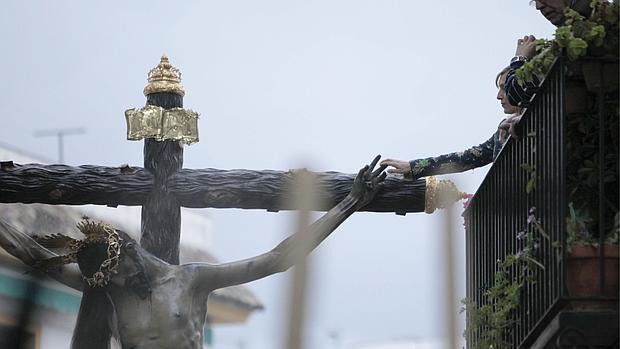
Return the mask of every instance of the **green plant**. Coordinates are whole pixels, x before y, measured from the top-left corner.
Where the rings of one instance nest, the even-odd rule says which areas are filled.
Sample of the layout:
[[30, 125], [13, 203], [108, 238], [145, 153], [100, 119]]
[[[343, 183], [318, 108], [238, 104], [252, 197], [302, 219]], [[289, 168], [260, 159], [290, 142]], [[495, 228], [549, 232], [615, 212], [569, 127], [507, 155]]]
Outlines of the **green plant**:
[[566, 218], [566, 243], [569, 254], [572, 251], [572, 246], [578, 244], [595, 245], [597, 241], [590, 232], [588, 226], [594, 221], [586, 211], [575, 209], [573, 202], [569, 202], [569, 217]]
[[524, 229], [518, 233], [516, 239], [521, 242], [522, 247], [517, 253], [509, 255], [503, 260], [498, 260], [493, 285], [485, 291], [483, 295], [484, 299], [483, 304], [479, 304], [469, 299], [462, 300], [463, 306], [462, 310], [467, 312], [467, 327], [464, 333], [465, 338], [469, 340], [474, 336], [478, 337], [477, 341], [472, 341], [474, 349], [480, 349], [497, 348], [509, 345], [513, 334], [513, 325], [516, 320], [516, 311], [519, 307], [523, 287], [529, 283], [534, 283], [537, 270], [544, 270], [545, 268], [536, 258], [542, 238], [549, 239], [535, 213], [537, 208], [533, 207], [528, 212], [527, 222]]
[[[618, 200], [619, 191], [618, 176], [618, 161], [620, 157], [620, 118], [617, 93], [606, 94], [602, 99], [595, 95], [590, 95], [583, 103], [589, 106], [584, 113], [566, 115], [565, 137], [566, 141], [566, 181], [568, 208], [568, 215], [566, 220], [567, 248], [577, 243], [588, 243], [588, 241], [598, 241], [598, 235], [600, 231], [604, 232], [606, 241], [613, 243], [618, 241], [617, 234]], [[603, 157], [599, 154], [601, 132], [599, 111], [602, 111], [604, 126], [602, 134], [604, 142]], [[604, 218], [603, 227], [599, 227], [599, 216], [601, 207]], [[598, 191], [601, 180], [603, 185], [603, 192]], [[602, 195], [603, 207], [599, 206]]]
[[[618, 164], [620, 144], [618, 132], [620, 128], [617, 91], [605, 95], [602, 101], [598, 96], [588, 95], [586, 114], [567, 115], [565, 132], [566, 146], [566, 185], [569, 204], [569, 216], [566, 220], [566, 241], [568, 247], [581, 243], [598, 244], [598, 238], [592, 232], [599, 231], [599, 212], [599, 187], [601, 176], [604, 184], [603, 191], [604, 200], [603, 215], [614, 219], [605, 218], [605, 226], [601, 229], [606, 232], [605, 242], [618, 243], [620, 232], [620, 214], [618, 210]], [[517, 236], [521, 248], [517, 253], [506, 256], [503, 260], [498, 260], [492, 285], [486, 289], [478, 303], [470, 299], [463, 299], [463, 311], [467, 311], [467, 327], [464, 334], [474, 349], [486, 349], [510, 346], [521, 300], [522, 293], [527, 285], [536, 282], [537, 271], [546, 269], [537, 256], [542, 239], [549, 240], [533, 208], [528, 212], [527, 225]], [[604, 52], [618, 56], [619, 10], [618, 1], [594, 0], [591, 4], [594, 11], [588, 19], [571, 10], [565, 11], [566, 22], [556, 30], [554, 40], [538, 39], [537, 48], [538, 54], [516, 72], [519, 83], [532, 80], [534, 76], [541, 78], [547, 73], [557, 57], [564, 54], [571, 60], [575, 60], [587, 54]], [[527, 194], [536, 189], [538, 177], [535, 166], [522, 163], [521, 168], [528, 173]], [[599, 161], [600, 129], [598, 112], [602, 109], [604, 117], [604, 157]], [[558, 261], [562, 260], [560, 244], [554, 241], [555, 252], [559, 254]], [[527, 137], [536, 137], [533, 132]]]
[[530, 165], [526, 163], [523, 163], [519, 166], [528, 173], [529, 177], [528, 181], [526, 185], [526, 193], [530, 194], [535, 189], [537, 181], [537, 175], [535, 166]]
[[604, 0], [593, 0], [591, 4], [593, 11], [591, 16], [586, 18], [570, 8], [565, 9], [565, 23], [557, 28], [553, 40], [540, 39], [537, 43], [537, 55], [523, 65], [516, 73], [517, 81], [522, 85], [527, 81], [532, 81], [534, 76], [541, 78], [547, 73], [557, 57], [564, 52], [571, 61], [584, 56], [593, 49], [600, 49], [618, 55], [619, 8], [617, 0], [611, 2]]
[[[569, 217], [566, 218], [566, 243], [568, 253], [572, 252], [572, 246], [579, 245], [588, 245], [596, 247], [599, 245], [599, 240], [591, 233], [589, 228], [594, 221], [586, 210], [575, 209], [573, 202], [569, 202]], [[620, 228], [620, 212], [615, 214], [611, 230], [607, 232], [604, 242], [606, 244], [619, 244]]]

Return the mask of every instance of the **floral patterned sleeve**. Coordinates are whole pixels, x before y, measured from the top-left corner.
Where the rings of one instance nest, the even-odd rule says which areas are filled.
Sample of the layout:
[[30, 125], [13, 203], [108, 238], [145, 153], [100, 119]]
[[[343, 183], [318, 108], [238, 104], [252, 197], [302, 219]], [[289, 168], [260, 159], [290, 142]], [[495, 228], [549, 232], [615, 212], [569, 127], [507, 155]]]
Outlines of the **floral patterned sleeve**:
[[493, 162], [494, 150], [497, 135], [493, 135], [489, 140], [481, 144], [468, 149], [462, 152], [457, 152], [434, 157], [412, 160], [410, 161], [411, 173], [414, 179], [432, 175], [461, 172], [483, 166]]

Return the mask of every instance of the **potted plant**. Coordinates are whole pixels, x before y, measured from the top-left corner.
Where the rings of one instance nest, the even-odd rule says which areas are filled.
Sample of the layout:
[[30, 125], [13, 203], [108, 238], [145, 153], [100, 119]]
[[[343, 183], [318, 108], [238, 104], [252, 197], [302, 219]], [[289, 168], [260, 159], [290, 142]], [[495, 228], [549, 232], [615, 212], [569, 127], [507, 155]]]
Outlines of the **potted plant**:
[[[590, 233], [588, 227], [592, 220], [586, 212], [575, 209], [572, 202], [569, 205], [569, 216], [566, 221], [567, 239], [567, 258], [566, 262], [567, 274], [566, 285], [570, 296], [583, 297], [595, 297], [600, 296], [617, 297], [619, 290], [619, 247], [618, 243], [620, 228], [620, 214], [615, 215], [612, 231], [607, 234], [603, 246], [599, 246], [599, 240]], [[600, 269], [600, 255], [602, 251], [604, 260], [602, 273]], [[604, 281], [604, 288], [600, 290], [600, 278], [603, 274]]]

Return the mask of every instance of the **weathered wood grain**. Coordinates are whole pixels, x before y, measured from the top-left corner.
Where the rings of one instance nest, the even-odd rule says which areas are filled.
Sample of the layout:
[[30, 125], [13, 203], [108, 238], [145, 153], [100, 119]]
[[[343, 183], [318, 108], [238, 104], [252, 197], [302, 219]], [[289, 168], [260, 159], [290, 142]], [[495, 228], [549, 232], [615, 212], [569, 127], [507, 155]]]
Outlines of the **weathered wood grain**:
[[[150, 172], [138, 167], [127, 168], [95, 166], [86, 166], [74, 167], [62, 165], [46, 165], [30, 164], [6, 166], [0, 169], [0, 202], [5, 203], [21, 202], [26, 203], [67, 204], [71, 205], [94, 204], [113, 206], [122, 205], [134, 206], [143, 204], [154, 186], [154, 177]], [[264, 209], [272, 211], [294, 209], [287, 200], [294, 172], [288, 171], [254, 170], [182, 169], [167, 179], [166, 186], [180, 206], [194, 208], [223, 208]], [[425, 180], [403, 181], [397, 178], [387, 177], [384, 188], [364, 210], [372, 212], [394, 212], [399, 213], [422, 212], [424, 208]], [[348, 194], [355, 175], [336, 172], [317, 173], [323, 198], [321, 206], [315, 210], [326, 210]]]
[[113, 206], [122, 205], [134, 206], [143, 204], [153, 185], [153, 175], [141, 168], [92, 166], [41, 165], [37, 164], [20, 165], [9, 162], [3, 162], [0, 167], [0, 203], [34, 203], [79, 205], [92, 204]]

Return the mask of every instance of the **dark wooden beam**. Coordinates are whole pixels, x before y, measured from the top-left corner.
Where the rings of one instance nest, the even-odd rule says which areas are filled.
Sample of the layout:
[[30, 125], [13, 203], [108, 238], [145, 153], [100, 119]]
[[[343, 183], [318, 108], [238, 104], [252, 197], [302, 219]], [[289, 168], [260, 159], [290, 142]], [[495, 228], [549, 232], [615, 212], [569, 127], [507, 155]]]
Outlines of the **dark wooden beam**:
[[[181, 169], [183, 164], [183, 145], [177, 140], [156, 140], [148, 137], [144, 141], [144, 168], [154, 175], [152, 190], [142, 206], [141, 213], [141, 234], [140, 245], [149, 252], [161, 259], [172, 264], [179, 264], [181, 216], [181, 208], [175, 199], [174, 194], [168, 189], [168, 178]], [[147, 94], [147, 104], [167, 109], [183, 107], [183, 97], [178, 94], [165, 92]]]
[[[121, 167], [46, 165], [31, 164], [27, 165], [9, 165], [0, 167], [0, 203], [36, 203], [77, 205], [88, 204], [96, 204], [112, 206], [123, 205], [133, 206], [142, 205], [152, 190], [154, 179], [150, 172], [138, 167]], [[290, 189], [294, 172], [288, 171], [252, 170], [182, 169], [167, 179], [167, 190], [174, 195], [176, 202], [183, 207], [198, 208], [223, 208], [264, 209], [273, 211], [294, 209], [288, 202], [286, 192]], [[403, 181], [397, 178], [390, 177], [385, 180], [385, 189], [362, 211], [406, 213], [424, 211], [425, 180]], [[336, 172], [317, 173], [324, 202], [315, 210], [326, 210], [348, 194], [355, 175]]]
[[[233, 170], [201, 169], [183, 169], [169, 179], [169, 187], [183, 207], [197, 208], [206, 207], [221, 208], [266, 209], [270, 211], [287, 210], [295, 209], [289, 200], [294, 181], [294, 171], [280, 171], [264, 170], [260, 171], [239, 169]], [[425, 180], [407, 181], [389, 176], [384, 182], [384, 189], [378, 193], [374, 200], [361, 211], [374, 212], [393, 212], [401, 214], [424, 211], [426, 184]], [[318, 211], [328, 210], [342, 200], [350, 191], [355, 175], [336, 172], [317, 173], [320, 193], [320, 206], [314, 209]]]
[[113, 206], [122, 205], [134, 206], [142, 204], [146, 199], [153, 185], [153, 175], [142, 168], [123, 167], [85, 166], [74, 167], [63, 165], [44, 165], [36, 164], [18, 165], [9, 161], [0, 163], [0, 203], [35, 203], [81, 205], [90, 204]]
[[183, 148], [180, 142], [171, 140], [159, 141], [152, 139], [144, 139], [144, 159], [145, 169], [154, 175], [153, 186], [141, 210], [141, 234], [140, 245], [149, 252], [161, 259], [171, 264], [179, 264], [181, 216], [181, 208], [169, 186], [169, 177], [176, 173], [182, 168], [183, 156]]

